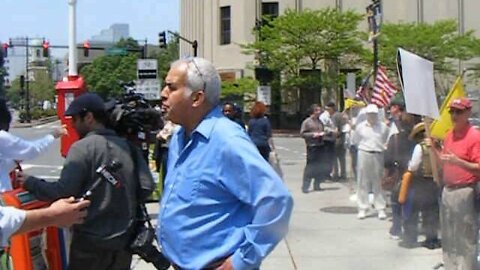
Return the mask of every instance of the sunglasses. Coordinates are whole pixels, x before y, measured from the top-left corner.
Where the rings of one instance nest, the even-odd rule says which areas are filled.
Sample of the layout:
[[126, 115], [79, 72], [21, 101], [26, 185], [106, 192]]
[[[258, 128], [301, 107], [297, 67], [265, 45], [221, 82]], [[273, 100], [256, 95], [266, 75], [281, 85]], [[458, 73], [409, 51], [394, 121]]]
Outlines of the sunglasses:
[[463, 114], [466, 110], [451, 109], [450, 108], [449, 113], [453, 115], [453, 114], [460, 115], [458, 114]]
[[203, 83], [203, 89], [200, 89], [205, 91], [206, 87], [206, 81], [204, 80], [204, 76], [201, 72], [199, 68], [196, 63], [194, 58], [190, 58], [188, 61], [188, 63], [193, 63], [194, 67], [196, 68], [197, 72], [201, 79]]

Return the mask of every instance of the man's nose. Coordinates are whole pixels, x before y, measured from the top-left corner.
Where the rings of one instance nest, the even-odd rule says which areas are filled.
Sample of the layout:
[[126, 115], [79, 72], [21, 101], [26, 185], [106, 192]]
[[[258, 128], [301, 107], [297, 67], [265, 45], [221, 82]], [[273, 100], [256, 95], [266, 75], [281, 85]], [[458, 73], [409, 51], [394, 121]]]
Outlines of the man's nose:
[[168, 92], [168, 87], [164, 87], [161, 91], [160, 94], [162, 102], [163, 101], [167, 99], [168, 99], [169, 91]]

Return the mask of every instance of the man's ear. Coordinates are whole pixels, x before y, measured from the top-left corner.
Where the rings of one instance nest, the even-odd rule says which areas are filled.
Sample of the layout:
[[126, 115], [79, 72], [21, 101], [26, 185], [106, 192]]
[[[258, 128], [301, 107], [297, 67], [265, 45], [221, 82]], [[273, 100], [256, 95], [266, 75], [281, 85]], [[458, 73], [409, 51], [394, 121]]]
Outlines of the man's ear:
[[95, 120], [94, 116], [92, 112], [88, 112], [85, 114], [84, 121], [90, 122], [94, 120]]
[[199, 106], [205, 102], [205, 94], [203, 90], [199, 91], [196, 91], [192, 93], [192, 98], [194, 108]]

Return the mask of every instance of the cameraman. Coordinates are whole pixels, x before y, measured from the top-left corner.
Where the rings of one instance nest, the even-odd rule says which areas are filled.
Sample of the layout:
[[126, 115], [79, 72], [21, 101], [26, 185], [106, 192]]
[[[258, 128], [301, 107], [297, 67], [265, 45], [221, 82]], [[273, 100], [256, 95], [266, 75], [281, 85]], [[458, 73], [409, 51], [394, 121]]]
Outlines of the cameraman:
[[[150, 194], [154, 187], [153, 179], [146, 163], [137, 149], [131, 147], [125, 139], [120, 137], [112, 130], [104, 128], [107, 117], [103, 101], [97, 94], [87, 93], [76, 98], [64, 114], [72, 117], [74, 127], [81, 139], [72, 145], [67, 156], [60, 178], [57, 182], [49, 182], [30, 176], [22, 175], [20, 180], [24, 180], [24, 187], [35, 195], [40, 200], [51, 201], [64, 197], [73, 196], [79, 199], [98, 179], [97, 168], [110, 164], [114, 161], [121, 166], [112, 173], [120, 184], [113, 185], [105, 180], [98, 184], [89, 197], [91, 204], [88, 215], [85, 220], [84, 224], [74, 226], [70, 250], [68, 270], [85, 269], [129, 269], [132, 256], [127, 247], [132, 237], [134, 221], [136, 216], [138, 202], [144, 201]], [[136, 155], [137, 168], [135, 169], [133, 155]], [[132, 154], [130, 149], [135, 149]]]

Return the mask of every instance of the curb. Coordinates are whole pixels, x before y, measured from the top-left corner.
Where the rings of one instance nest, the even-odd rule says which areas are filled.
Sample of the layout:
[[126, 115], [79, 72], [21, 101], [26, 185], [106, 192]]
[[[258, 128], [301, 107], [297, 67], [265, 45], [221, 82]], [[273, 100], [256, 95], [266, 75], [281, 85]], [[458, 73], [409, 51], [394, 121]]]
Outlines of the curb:
[[16, 122], [11, 124], [11, 128], [28, 128], [39, 125], [56, 121], [59, 119], [58, 116], [50, 116], [52, 117], [47, 117], [36, 120], [34, 120], [30, 123], [24, 123]]

